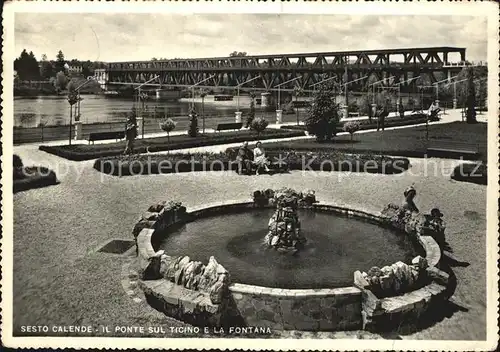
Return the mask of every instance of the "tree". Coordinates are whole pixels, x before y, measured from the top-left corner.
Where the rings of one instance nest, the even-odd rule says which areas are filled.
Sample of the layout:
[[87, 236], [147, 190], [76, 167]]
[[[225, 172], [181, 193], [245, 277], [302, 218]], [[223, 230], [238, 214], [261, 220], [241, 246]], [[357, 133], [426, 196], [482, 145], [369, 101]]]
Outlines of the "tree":
[[40, 75], [42, 79], [49, 79], [55, 75], [54, 67], [50, 61], [48, 61], [46, 53], [42, 55], [42, 60], [40, 68]]
[[55, 68], [56, 72], [65, 72], [65, 58], [63, 53], [60, 49], [56, 57]]
[[38, 63], [35, 56], [32, 52], [28, 53], [25, 48], [21, 53], [20, 57], [14, 60], [14, 69], [16, 70], [20, 80], [38, 80], [40, 77], [40, 72], [39, 68]]
[[320, 142], [327, 140], [331, 140], [336, 134], [336, 129], [340, 120], [339, 111], [339, 104], [336, 103], [336, 88], [333, 82], [330, 81], [320, 86], [319, 90], [315, 93], [312, 104], [309, 109], [309, 116], [306, 118], [305, 123], [306, 128], [309, 133], [316, 136], [316, 139]]
[[54, 85], [56, 89], [58, 92], [62, 90], [66, 89], [68, 82], [66, 75], [64, 74], [65, 73], [61, 71], [57, 73], [55, 83], [54, 81]]
[[160, 122], [160, 128], [167, 133], [168, 142], [170, 143], [169, 133], [173, 131], [175, 129], [176, 125], [176, 123], [170, 118], [168, 118]]
[[266, 129], [268, 125], [268, 121], [261, 117], [260, 117], [253, 120], [250, 127], [251, 129], [257, 132], [258, 136], [259, 138], [261, 133]]
[[468, 73], [468, 78], [467, 85], [468, 83], [467, 94], [467, 101], [466, 106], [467, 110], [466, 119], [467, 123], [471, 124], [473, 123], [477, 123], [476, 116], [476, 112], [475, 108], [476, 106], [476, 95], [474, 79], [474, 74], [472, 68], [469, 68]]
[[350, 134], [351, 140], [351, 146], [352, 150], [354, 149], [353, 146], [353, 137], [354, 133], [358, 131], [360, 128], [360, 124], [354, 121], [349, 121], [344, 124], [343, 129]]
[[198, 125], [198, 119], [196, 111], [193, 109], [192, 109], [189, 115], [189, 124], [188, 135], [192, 137], [197, 137], [199, 132]]
[[94, 74], [94, 65], [88, 60], [85, 62], [81, 63], [82, 69], [82, 75], [85, 77], [93, 76]]
[[228, 56], [233, 57], [240, 57], [247, 56], [247, 52], [242, 52], [234, 51]]
[[246, 127], [249, 128], [250, 128], [252, 123], [255, 118], [255, 98], [256, 96], [254, 92], [252, 91], [250, 94], [251, 101], [250, 102], [250, 107], [246, 122]]

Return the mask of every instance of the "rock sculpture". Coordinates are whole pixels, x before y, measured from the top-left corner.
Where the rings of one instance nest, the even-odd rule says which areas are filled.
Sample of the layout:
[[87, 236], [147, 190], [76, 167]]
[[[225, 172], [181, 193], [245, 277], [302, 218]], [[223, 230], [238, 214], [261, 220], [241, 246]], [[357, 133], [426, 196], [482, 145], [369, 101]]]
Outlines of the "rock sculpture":
[[221, 303], [228, 289], [230, 282], [230, 277], [228, 271], [211, 256], [206, 266], [198, 261], [193, 261], [187, 256], [171, 257], [163, 253], [160, 260], [160, 265], [155, 264], [155, 268], [159, 268], [158, 276], [153, 274], [149, 270], [149, 277], [157, 278], [162, 277], [176, 284], [192, 290], [207, 292], [210, 296], [212, 303], [217, 304]]
[[286, 253], [294, 253], [298, 250], [303, 247], [306, 242], [306, 238], [301, 233], [301, 226], [297, 211], [299, 206], [311, 205], [316, 202], [314, 192], [310, 191], [299, 193], [291, 189], [282, 189], [275, 192], [272, 203], [276, 205], [276, 210], [270, 219], [268, 225], [269, 231], [265, 238], [265, 242], [268, 246], [272, 247], [281, 252]]
[[402, 262], [398, 262], [389, 266], [384, 266], [383, 268], [373, 267], [367, 272], [356, 271], [354, 274], [354, 281], [355, 285], [363, 289], [367, 289], [373, 292], [378, 298], [393, 296], [407, 292], [425, 285], [428, 279], [427, 270], [428, 264], [425, 258], [418, 256], [412, 260], [410, 265]]

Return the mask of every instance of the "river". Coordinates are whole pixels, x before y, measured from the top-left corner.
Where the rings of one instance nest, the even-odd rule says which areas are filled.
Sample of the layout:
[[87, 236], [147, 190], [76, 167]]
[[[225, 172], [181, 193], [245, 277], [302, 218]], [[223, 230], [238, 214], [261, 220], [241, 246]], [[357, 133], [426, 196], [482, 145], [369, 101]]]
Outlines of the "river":
[[[47, 127], [69, 125], [70, 121], [70, 111], [66, 96], [40, 96], [36, 97], [14, 97], [14, 127], [31, 128], [38, 127], [42, 122]], [[80, 108], [81, 120], [84, 124], [119, 122], [125, 121], [127, 112], [133, 107], [135, 101], [131, 98], [113, 97], [101, 95], [83, 95]], [[187, 116], [193, 101], [176, 101], [151, 98], [145, 102], [145, 108], [151, 118], [165, 112], [170, 116]], [[235, 96], [233, 101], [215, 103], [206, 98], [203, 105], [198, 97], [194, 103], [195, 108], [200, 114], [203, 109], [205, 115], [214, 117], [233, 116], [237, 108], [237, 99]], [[239, 103], [241, 111], [249, 110], [250, 100], [249, 96], [240, 96]], [[258, 112], [260, 107], [256, 106]]]

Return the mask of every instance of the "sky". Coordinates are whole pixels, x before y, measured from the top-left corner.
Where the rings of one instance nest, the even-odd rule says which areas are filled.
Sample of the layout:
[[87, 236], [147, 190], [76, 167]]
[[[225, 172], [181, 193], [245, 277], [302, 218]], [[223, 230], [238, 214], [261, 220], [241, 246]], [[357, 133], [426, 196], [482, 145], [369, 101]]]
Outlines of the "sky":
[[397, 15], [389, 16], [305, 15], [243, 14], [200, 14], [196, 15], [168, 14], [38, 13], [15, 13], [15, 51], [17, 57], [23, 49], [34, 52], [38, 60], [45, 53], [49, 59], [55, 59], [57, 52], [61, 49], [67, 59], [73, 59], [110, 62], [115, 61], [149, 60], [154, 57], [171, 58], [226, 57], [233, 51], [244, 51], [250, 55], [296, 53], [438, 46], [450, 46], [465, 47], [468, 61], [487, 61], [487, 18], [468, 16], [407, 16]]

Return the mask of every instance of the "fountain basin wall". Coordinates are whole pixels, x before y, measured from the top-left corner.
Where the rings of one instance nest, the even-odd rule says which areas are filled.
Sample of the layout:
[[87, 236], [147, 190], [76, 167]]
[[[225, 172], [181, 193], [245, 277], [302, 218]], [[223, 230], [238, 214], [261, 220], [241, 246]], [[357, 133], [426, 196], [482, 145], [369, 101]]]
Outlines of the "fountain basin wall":
[[[440, 259], [440, 248], [430, 236], [417, 236], [418, 242], [424, 249], [429, 266], [427, 270], [432, 281], [426, 286], [396, 297], [378, 298], [368, 289], [355, 284], [351, 287], [316, 289], [280, 289], [235, 283], [231, 283], [227, 288], [227, 296], [222, 302], [214, 303], [209, 292], [191, 290], [161, 278], [140, 280], [140, 284], [152, 306], [168, 315], [197, 326], [255, 326], [283, 330], [323, 330], [327, 331], [356, 329], [376, 327], [378, 322], [396, 317], [403, 319], [403, 315], [410, 314], [421, 315], [437, 300], [446, 299], [444, 292], [448, 276], [435, 267]], [[245, 211], [255, 207], [253, 201], [243, 202], [227, 201], [211, 205], [195, 208], [188, 212], [184, 210], [156, 221], [142, 219], [142, 224], [135, 229], [139, 258], [142, 268], [147, 270], [151, 265], [151, 259], [158, 255], [153, 247], [169, 234], [170, 227], [203, 217], [231, 212]], [[376, 214], [320, 203], [313, 206], [315, 210], [335, 213], [360, 218], [386, 226], [391, 226], [387, 218]], [[145, 215], [152, 218], [156, 216]]]

